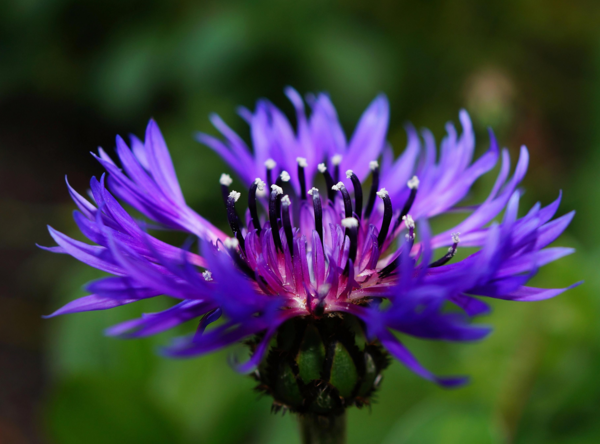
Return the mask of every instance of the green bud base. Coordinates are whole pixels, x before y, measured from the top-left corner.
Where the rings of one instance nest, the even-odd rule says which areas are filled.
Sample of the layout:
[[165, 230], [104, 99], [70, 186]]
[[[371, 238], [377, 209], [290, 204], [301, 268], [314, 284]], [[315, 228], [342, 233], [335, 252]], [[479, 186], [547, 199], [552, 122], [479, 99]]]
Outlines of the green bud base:
[[272, 410], [275, 412], [287, 410], [301, 414], [324, 416], [342, 415], [347, 407], [354, 405], [360, 407], [370, 404], [373, 394], [382, 381], [382, 371], [389, 365], [389, 358], [379, 345], [367, 342], [362, 323], [354, 316], [336, 313], [318, 319], [310, 317], [295, 318], [285, 323], [281, 328], [265, 359], [253, 376], [260, 382], [257, 389], [272, 396], [274, 400]]

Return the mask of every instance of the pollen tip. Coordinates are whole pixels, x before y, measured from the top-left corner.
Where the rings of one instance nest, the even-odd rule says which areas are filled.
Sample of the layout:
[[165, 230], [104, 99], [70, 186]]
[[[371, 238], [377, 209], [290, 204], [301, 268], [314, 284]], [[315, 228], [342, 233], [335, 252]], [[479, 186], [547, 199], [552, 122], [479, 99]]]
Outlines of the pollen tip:
[[241, 193], [236, 191], [231, 191], [229, 194], [229, 198], [233, 198], [235, 203], [236, 202], [237, 202], [241, 195]]
[[263, 182], [260, 178], [256, 178], [254, 182], [257, 186], [257, 190], [259, 191], [263, 191], [266, 185], [264, 181]]
[[332, 186], [332, 190], [339, 191], [345, 188], [345, 186], [343, 182], [338, 182], [337, 184]]
[[212, 275], [213, 274], [209, 271], [207, 270], [203, 272], [202, 275], [205, 280], [205, 281], [209, 282], [213, 280]]
[[296, 160], [299, 166], [305, 168], [303, 167], [307, 167], [307, 162], [306, 158], [301, 157], [297, 157]]
[[389, 196], [389, 192], [384, 188], [381, 188], [376, 194], [382, 199], [388, 196]]
[[403, 216], [402, 220], [403, 220], [407, 228], [411, 228], [414, 229], [415, 227], [415, 223], [411, 215], [410, 214], [406, 214], [408, 215]]
[[338, 154], [337, 154], [333, 156], [332, 157], [332, 163], [333, 165], [337, 165], [341, 164], [343, 158], [342, 155]]
[[290, 199], [288, 195], [285, 195], [281, 200], [282, 205], [286, 205], [289, 206], [291, 203]]
[[235, 238], [226, 238], [224, 242], [225, 247], [229, 249], [234, 249], [238, 247], [239, 245], [239, 241]]
[[319, 194], [318, 193], [318, 189], [315, 187], [311, 188], [308, 192], [308, 194], [312, 196], [315, 193]]
[[379, 166], [379, 164], [377, 160], [374, 160], [369, 162], [369, 167], [372, 171], [378, 168]]
[[276, 163], [272, 158], [270, 158], [266, 160], [264, 164], [265, 165], [267, 169], [271, 170], [274, 169], [277, 164]]
[[284, 170], [284, 171], [281, 172], [280, 177], [283, 182], [289, 182], [291, 178], [288, 172]]
[[458, 244], [460, 241], [460, 232], [456, 232], [451, 234], [453, 243]]
[[358, 225], [358, 221], [356, 218], [352, 217], [348, 217], [341, 220], [341, 225], [346, 228], [350, 228], [357, 227]]
[[319, 164], [318, 165], [318, 169], [320, 173], [324, 173], [327, 169], [326, 165], [324, 164], [326, 163], [321, 163]]
[[407, 185], [411, 190], [413, 189], [417, 189], [420, 183], [420, 182], [417, 176], [413, 176], [407, 183]]
[[345, 173], [347, 178], [349, 179], [351, 178], [353, 174], [353, 170], [350, 169], [345, 172], [347, 173]]
[[278, 195], [283, 194], [283, 189], [275, 184], [271, 185], [271, 190], [276, 192]]
[[233, 181], [230, 175], [224, 173], [222, 174], [221, 175], [219, 181], [221, 185], [227, 186], [231, 185]]

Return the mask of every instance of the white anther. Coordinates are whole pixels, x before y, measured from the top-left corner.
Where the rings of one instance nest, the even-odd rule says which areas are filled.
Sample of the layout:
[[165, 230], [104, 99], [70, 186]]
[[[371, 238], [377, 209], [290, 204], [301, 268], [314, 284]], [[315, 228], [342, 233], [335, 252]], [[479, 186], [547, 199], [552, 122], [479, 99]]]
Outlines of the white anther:
[[280, 177], [283, 182], [289, 182], [291, 178], [288, 172], [284, 170], [284, 171], [281, 172]]
[[205, 281], [209, 282], [213, 280], [212, 275], [213, 274], [209, 271], [207, 270], [203, 272], [202, 275], [204, 277]]
[[304, 168], [307, 167], [307, 162], [306, 158], [301, 157], [297, 157], [296, 160], [299, 166]]
[[263, 182], [260, 178], [256, 178], [254, 182], [257, 186], [257, 191], [263, 191], [266, 185], [264, 181]]
[[226, 174], [221, 174], [219, 181], [221, 185], [227, 186], [231, 185], [233, 180], [232, 179], [230, 175]]
[[420, 182], [417, 176], [413, 176], [407, 183], [408, 187], [412, 190], [413, 189], [417, 189], [420, 183]]
[[343, 182], [338, 182], [336, 185], [332, 186], [332, 190], [339, 191], [345, 188], [345, 186]]
[[411, 215], [405, 215], [407, 216], [403, 216], [402, 220], [404, 221], [405, 225], [408, 229], [414, 229], [415, 227], [415, 223]]
[[378, 168], [379, 166], [379, 164], [377, 160], [374, 160], [369, 162], [369, 167], [372, 171]]
[[289, 206], [291, 203], [290, 199], [288, 195], [285, 195], [281, 200], [282, 205], [284, 205]]
[[452, 233], [452, 239], [453, 243], [458, 244], [460, 241], [460, 232], [455, 232], [457, 233]]
[[234, 249], [238, 247], [239, 245], [239, 241], [235, 238], [226, 238], [224, 242], [225, 247], [229, 249]]
[[308, 192], [308, 194], [312, 196], [315, 192], [318, 196], [318, 189], [315, 187], [311, 188]]
[[349, 179], [351, 178], [353, 174], [353, 170], [350, 169], [345, 172], [347, 173], [345, 173], [347, 178]]
[[332, 164], [335, 166], [341, 164], [343, 156], [339, 154], [337, 154], [332, 157]]
[[341, 225], [346, 228], [353, 228], [358, 226], [358, 221], [356, 218], [352, 217], [348, 217], [341, 220]]
[[236, 191], [231, 191], [229, 194], [229, 198], [233, 198], [235, 203], [236, 202], [237, 202], [241, 195], [241, 193]]
[[320, 173], [324, 173], [327, 169], [326, 165], [324, 164], [326, 163], [321, 163], [319, 164], [318, 165], [318, 169]]
[[271, 186], [271, 190], [276, 192], [278, 195], [283, 194], [283, 189], [280, 187], [274, 184], [272, 185]]
[[388, 196], [389, 196], [389, 192], [384, 188], [382, 188], [377, 192], [376, 193], [379, 197], [383, 199]]
[[271, 170], [275, 168], [277, 164], [276, 163], [273, 159], [270, 158], [266, 160], [264, 164], [268, 170]]

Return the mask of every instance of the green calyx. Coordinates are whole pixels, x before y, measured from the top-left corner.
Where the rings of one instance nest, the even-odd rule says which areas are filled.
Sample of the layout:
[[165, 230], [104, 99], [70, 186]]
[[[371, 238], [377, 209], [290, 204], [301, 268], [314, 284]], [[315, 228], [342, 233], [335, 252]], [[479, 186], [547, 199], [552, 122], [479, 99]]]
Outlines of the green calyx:
[[318, 319], [308, 317], [291, 319], [282, 326], [265, 359], [253, 376], [260, 382], [258, 389], [271, 395], [274, 399], [273, 411], [285, 410], [327, 416], [342, 414], [346, 407], [369, 405], [371, 397], [382, 380], [381, 372], [388, 366], [388, 357], [381, 347], [366, 340], [362, 323], [354, 316], [343, 314], [334, 314]]

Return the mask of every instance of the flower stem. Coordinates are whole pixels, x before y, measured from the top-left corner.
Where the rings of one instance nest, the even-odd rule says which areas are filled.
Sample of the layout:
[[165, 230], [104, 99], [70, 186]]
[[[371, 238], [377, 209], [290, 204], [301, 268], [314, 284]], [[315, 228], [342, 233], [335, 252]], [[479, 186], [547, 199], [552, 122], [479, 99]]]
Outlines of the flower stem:
[[299, 415], [301, 439], [303, 444], [344, 444], [346, 441], [346, 412], [340, 415], [325, 417], [312, 414]]

